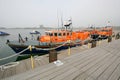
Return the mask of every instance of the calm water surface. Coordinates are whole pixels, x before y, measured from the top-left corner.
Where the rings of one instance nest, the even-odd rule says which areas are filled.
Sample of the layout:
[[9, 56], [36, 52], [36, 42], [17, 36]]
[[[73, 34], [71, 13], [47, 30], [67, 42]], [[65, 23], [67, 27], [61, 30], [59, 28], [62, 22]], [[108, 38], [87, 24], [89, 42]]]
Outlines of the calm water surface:
[[[22, 34], [21, 35], [23, 39], [26, 37], [28, 37], [28, 40], [33, 39], [34, 36], [34, 39], [36, 36], [36, 39], [38, 35], [35, 35], [32, 37], [30, 34], [30, 32], [34, 31], [32, 30], [37, 30], [38, 31], [43, 35], [45, 30], [43, 29], [0, 29], [0, 31], [6, 32], [10, 34], [11, 35], [5, 36], [0, 36], [0, 59], [1, 59], [8, 56], [13, 55], [16, 53], [9, 47], [5, 44], [8, 39], [11, 41], [16, 40], [18, 40], [18, 34]], [[10, 61], [11, 60], [3, 60], [5, 61], [0, 61], [0, 65], [6, 63]]]
[[[9, 33], [11, 35], [5, 36], [0, 36], [0, 40], [2, 40], [2, 42], [6, 42], [7, 39], [11, 40], [9, 41], [18, 40], [18, 34], [21, 34], [22, 38], [25, 39], [23, 38], [28, 37], [28, 39], [31, 39], [32, 37], [30, 34], [30, 32], [34, 31], [32, 30], [37, 30], [38, 31], [43, 35], [45, 30], [43, 29], [0, 29], [0, 31], [3, 31]], [[37, 34], [36, 36], [38, 36]], [[34, 35], [34, 37], [35, 37], [35, 36]]]
[[[34, 35], [32, 38], [32, 35], [30, 35], [30, 31], [31, 32], [34, 30], [36, 30], [40, 32], [42, 36], [44, 34], [45, 30], [46, 29], [0, 29], [0, 31], [3, 31], [8, 33], [11, 35], [5, 36], [0, 36], [0, 42], [5, 43], [6, 43], [7, 39], [11, 40], [9, 41], [18, 40], [18, 34], [22, 34], [21, 35], [23, 39], [26, 37], [28, 37], [28, 40], [33, 38], [33, 37], [37, 37], [39, 35]], [[119, 32], [120, 30], [120, 26], [118, 27], [114, 27], [113, 31], [115, 31]]]

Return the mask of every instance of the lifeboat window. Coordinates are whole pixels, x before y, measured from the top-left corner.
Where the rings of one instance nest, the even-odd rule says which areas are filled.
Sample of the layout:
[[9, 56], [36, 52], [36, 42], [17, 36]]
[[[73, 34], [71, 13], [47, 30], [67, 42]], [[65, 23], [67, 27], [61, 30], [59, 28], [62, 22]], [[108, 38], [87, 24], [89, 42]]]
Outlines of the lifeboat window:
[[61, 36], [61, 33], [59, 33], [58, 36]]
[[53, 36], [53, 33], [49, 33], [49, 36]]
[[69, 36], [69, 33], [67, 33], [67, 36]]
[[48, 36], [49, 35], [46, 31], [46, 35]]
[[57, 33], [54, 33], [54, 36], [57, 36]]
[[65, 33], [63, 33], [63, 36], [65, 36]]

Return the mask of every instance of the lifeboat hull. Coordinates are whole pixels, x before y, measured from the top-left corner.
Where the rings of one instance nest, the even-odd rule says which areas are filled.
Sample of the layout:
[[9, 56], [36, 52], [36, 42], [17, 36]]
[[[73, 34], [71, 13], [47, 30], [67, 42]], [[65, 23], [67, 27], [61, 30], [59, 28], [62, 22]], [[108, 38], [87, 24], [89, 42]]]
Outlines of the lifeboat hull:
[[[43, 43], [39, 43], [39, 41], [36, 41], [36, 43], [38, 43], [38, 44], [35, 44], [35, 41], [34, 41], [34, 45], [30, 44], [35, 47], [34, 48], [33, 47], [31, 52], [29, 49], [25, 51], [20, 54], [40, 54], [43, 55], [43, 54], [46, 54], [49, 53], [50, 48], [51, 49], [51, 46], [52, 48], [55, 48], [56, 51], [64, 50], [64, 49], [68, 49], [70, 45], [70, 47], [76, 47], [76, 46], [80, 46], [81, 45], [81, 42], [77, 42], [76, 44], [71, 43], [71, 44], [65, 44], [65, 45], [62, 45], [62, 44], [64, 44], [64, 43], [59, 43], [59, 44], [52, 44], [52, 45], [45, 43], [44, 44]], [[16, 53], [18, 53], [24, 50], [24, 49], [26, 49], [27, 47], [29, 47], [29, 44], [28, 44], [26, 42], [21, 44], [21, 43], [11, 42], [7, 44], [10, 46]], [[33, 43], [32, 41], [28, 43]], [[16, 43], [16, 44], [15, 43]], [[61, 46], [62, 45], [62, 46]]]

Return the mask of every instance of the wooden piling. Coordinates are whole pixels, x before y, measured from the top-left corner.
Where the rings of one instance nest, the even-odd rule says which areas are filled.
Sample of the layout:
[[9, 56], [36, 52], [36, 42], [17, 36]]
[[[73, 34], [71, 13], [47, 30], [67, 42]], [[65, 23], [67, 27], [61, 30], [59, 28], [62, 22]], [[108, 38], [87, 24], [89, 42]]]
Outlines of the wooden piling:
[[110, 35], [108, 38], [108, 43], [112, 41], [112, 37]]
[[91, 47], [92, 48], [96, 47], [96, 41], [94, 40], [92, 40]]
[[57, 60], [57, 54], [56, 50], [50, 50], [49, 53], [49, 63], [53, 62]]
[[120, 37], [120, 32], [116, 34], [115, 39], [119, 39]]

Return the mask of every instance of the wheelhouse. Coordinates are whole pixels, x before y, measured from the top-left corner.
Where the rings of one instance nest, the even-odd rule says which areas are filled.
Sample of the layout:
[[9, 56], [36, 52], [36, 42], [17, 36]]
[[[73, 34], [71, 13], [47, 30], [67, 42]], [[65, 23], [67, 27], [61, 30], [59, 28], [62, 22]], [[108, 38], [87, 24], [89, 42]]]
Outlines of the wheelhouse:
[[45, 35], [48, 36], [60, 37], [65, 36], [71, 36], [72, 34], [72, 32], [68, 31], [54, 30], [56, 31], [45, 31]]
[[41, 36], [40, 41], [43, 42], [64, 42], [71, 39], [73, 34], [73, 32], [65, 30], [54, 30], [50, 31], [45, 31], [45, 35], [43, 36]]

